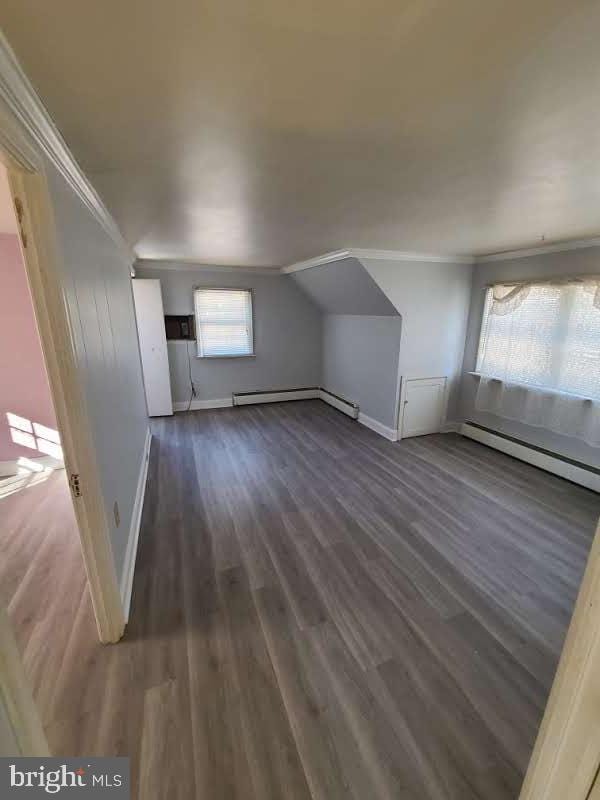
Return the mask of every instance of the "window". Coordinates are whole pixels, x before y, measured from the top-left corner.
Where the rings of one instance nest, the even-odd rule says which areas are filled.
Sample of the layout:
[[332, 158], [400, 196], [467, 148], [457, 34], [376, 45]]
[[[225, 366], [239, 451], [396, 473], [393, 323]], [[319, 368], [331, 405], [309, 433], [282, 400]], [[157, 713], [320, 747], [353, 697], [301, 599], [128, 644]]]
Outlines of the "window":
[[252, 294], [251, 290], [226, 289], [197, 289], [194, 294], [197, 336], [197, 356], [202, 357], [225, 357], [250, 356], [254, 354], [252, 314]]
[[568, 283], [526, 284], [519, 286], [496, 286], [487, 290], [477, 361], [477, 371], [483, 375], [509, 382], [528, 384], [593, 399], [600, 399], [600, 281], [592, 280]]

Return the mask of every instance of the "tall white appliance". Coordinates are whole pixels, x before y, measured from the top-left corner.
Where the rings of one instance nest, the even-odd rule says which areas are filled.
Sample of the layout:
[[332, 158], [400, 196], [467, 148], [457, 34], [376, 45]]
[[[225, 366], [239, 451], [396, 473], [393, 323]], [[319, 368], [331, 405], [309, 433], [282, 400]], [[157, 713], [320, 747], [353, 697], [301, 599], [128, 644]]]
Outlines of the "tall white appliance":
[[132, 282], [145, 390], [149, 416], [161, 416], [173, 414], [168, 355], [160, 279], [136, 279]]

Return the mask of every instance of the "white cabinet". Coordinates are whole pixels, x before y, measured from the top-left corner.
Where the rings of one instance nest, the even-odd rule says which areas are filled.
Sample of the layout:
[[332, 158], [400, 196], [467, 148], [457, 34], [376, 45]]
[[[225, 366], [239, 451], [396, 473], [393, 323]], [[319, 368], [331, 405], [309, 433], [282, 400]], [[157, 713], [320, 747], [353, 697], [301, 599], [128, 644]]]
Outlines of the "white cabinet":
[[401, 438], [430, 434], [440, 431], [445, 412], [446, 396], [446, 377], [441, 377], [432, 378], [410, 379], [404, 381], [401, 399], [401, 419], [400, 430]]
[[132, 283], [144, 382], [149, 416], [160, 416], [173, 414], [167, 345], [160, 279], [134, 279]]

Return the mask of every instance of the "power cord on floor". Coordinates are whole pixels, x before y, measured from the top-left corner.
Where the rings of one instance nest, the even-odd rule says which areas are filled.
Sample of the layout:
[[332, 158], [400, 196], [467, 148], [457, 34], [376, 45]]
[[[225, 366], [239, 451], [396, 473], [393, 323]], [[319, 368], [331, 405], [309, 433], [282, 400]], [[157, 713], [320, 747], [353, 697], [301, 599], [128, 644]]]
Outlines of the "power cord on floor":
[[189, 412], [191, 409], [192, 400], [196, 397], [196, 390], [193, 379], [192, 374], [192, 370], [191, 357], [189, 347], [189, 339], [186, 343], [186, 347], [188, 362], [188, 370], [190, 386], [190, 397], [187, 409]]

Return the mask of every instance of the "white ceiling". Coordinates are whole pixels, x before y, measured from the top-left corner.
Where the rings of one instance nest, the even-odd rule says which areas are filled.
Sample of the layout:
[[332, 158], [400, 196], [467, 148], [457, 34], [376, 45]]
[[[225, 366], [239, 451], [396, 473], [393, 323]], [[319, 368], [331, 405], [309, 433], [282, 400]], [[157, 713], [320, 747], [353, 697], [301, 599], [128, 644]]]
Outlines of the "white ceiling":
[[0, 164], [0, 234], [7, 233], [16, 234], [18, 229], [12, 203], [7, 177], [6, 170], [2, 164]]
[[2, 0], [0, 25], [73, 151], [140, 257], [186, 259], [218, 264], [278, 266], [344, 247], [478, 254], [600, 233], [600, 118], [599, 3], [577, 0], [318, 0], [296, 3], [275, 0], [197, 0], [83, 3], [79, 0]]

